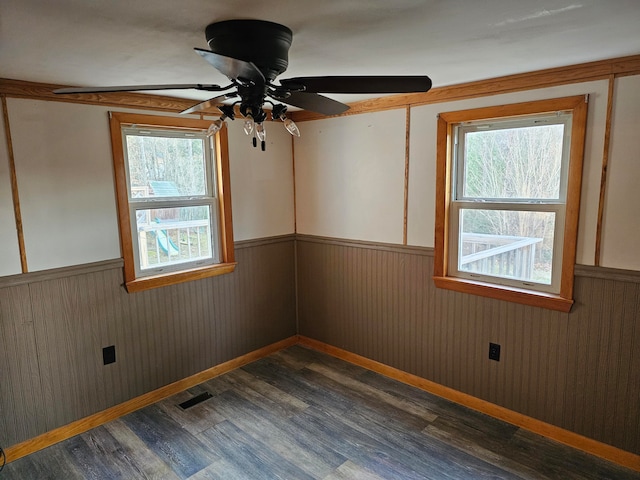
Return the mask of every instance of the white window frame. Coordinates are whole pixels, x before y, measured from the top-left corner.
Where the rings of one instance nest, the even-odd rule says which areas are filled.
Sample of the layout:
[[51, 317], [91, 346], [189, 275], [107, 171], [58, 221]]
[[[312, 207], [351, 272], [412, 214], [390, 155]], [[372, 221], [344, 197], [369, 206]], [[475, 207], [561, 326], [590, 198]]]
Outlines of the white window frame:
[[[437, 143], [436, 206], [434, 262], [434, 280], [436, 287], [567, 312], [573, 304], [573, 286], [585, 135], [588, 96], [577, 96], [443, 113], [438, 116]], [[569, 148], [569, 160], [562, 173], [565, 185], [559, 194], [564, 205], [557, 205], [550, 198], [545, 201], [526, 199], [519, 200], [517, 208], [524, 210], [551, 210], [556, 211], [554, 243], [554, 276], [551, 287], [527, 282], [506, 280], [502, 278], [475, 276], [459, 271], [457, 266], [459, 218], [461, 208], [483, 209], [502, 209], [504, 199], [483, 199], [475, 203], [457, 196], [457, 190], [461, 186], [457, 183], [456, 132], [466, 124], [484, 124], [501, 121], [516, 121], [528, 117], [557, 115], [571, 113], [570, 132], [564, 131], [570, 140], [563, 145]]]

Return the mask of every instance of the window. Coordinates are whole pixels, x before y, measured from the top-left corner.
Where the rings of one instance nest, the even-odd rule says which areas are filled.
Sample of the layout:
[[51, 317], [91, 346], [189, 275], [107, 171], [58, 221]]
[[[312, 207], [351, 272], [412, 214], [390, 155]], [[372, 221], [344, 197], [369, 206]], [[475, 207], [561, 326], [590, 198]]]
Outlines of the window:
[[212, 137], [205, 134], [210, 122], [194, 119], [115, 113], [110, 113], [110, 119], [122, 249], [125, 267], [125, 284], [129, 292], [158, 287], [230, 272], [235, 268], [232, 237], [226, 132], [222, 131]]
[[434, 280], [438, 287], [565, 311], [569, 311], [573, 302], [573, 281], [583, 152], [587, 108], [585, 96], [558, 99], [440, 114], [438, 122], [436, 239]]

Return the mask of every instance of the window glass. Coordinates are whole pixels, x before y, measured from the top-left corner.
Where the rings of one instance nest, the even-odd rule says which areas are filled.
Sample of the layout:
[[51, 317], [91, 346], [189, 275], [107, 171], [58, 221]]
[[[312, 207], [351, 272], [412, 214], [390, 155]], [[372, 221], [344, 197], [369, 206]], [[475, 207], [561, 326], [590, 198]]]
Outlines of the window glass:
[[553, 264], [555, 212], [473, 209], [460, 209], [460, 226], [458, 268], [461, 272], [473, 273], [551, 285]]
[[130, 190], [130, 198], [193, 196], [207, 194], [207, 183], [206, 152], [204, 138], [175, 137], [171, 132], [157, 131], [153, 137], [148, 132], [132, 130], [125, 131]]
[[560, 185], [563, 149], [564, 124], [548, 125], [502, 128], [489, 130], [476, 129], [467, 132], [463, 127], [464, 137], [463, 168], [461, 196], [467, 198], [472, 197], [498, 199], [560, 199]]
[[143, 209], [136, 209], [136, 220], [138, 235], [140, 269], [145, 270], [150, 268], [167, 267], [184, 263], [201, 261], [213, 258], [213, 251], [210, 206], [191, 206], [186, 207]]

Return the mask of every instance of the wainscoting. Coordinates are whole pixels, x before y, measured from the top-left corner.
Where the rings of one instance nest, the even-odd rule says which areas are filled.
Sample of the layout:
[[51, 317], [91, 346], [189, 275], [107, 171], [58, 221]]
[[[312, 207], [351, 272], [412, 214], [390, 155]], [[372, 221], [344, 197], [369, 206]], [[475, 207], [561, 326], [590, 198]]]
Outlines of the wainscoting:
[[[237, 270], [231, 274], [133, 294], [124, 291], [121, 260], [0, 279], [0, 446], [9, 447], [128, 401], [169, 384], [299, 334], [490, 403], [634, 454], [640, 454], [640, 337], [640, 273], [589, 267], [576, 268], [575, 305], [568, 314], [435, 289], [432, 282], [433, 258], [431, 249], [291, 235], [236, 244]], [[116, 362], [104, 367], [101, 348], [115, 344]], [[489, 341], [502, 346], [500, 362], [488, 360]]]
[[[0, 285], [0, 444], [5, 448], [126, 401], [163, 386], [296, 334], [295, 293], [295, 237], [291, 235], [258, 241], [236, 243], [237, 267], [235, 273], [128, 295], [123, 287], [122, 262], [117, 260], [79, 267], [1, 278]], [[115, 344], [116, 363], [103, 365], [102, 348]]]
[[[299, 235], [297, 239], [299, 334], [365, 357], [559, 427], [636, 454], [640, 453], [640, 284], [640, 273], [578, 266], [575, 287], [576, 302], [569, 314], [436, 289], [431, 278], [433, 270], [432, 249], [344, 241]], [[500, 362], [488, 360], [489, 342], [501, 344]]]

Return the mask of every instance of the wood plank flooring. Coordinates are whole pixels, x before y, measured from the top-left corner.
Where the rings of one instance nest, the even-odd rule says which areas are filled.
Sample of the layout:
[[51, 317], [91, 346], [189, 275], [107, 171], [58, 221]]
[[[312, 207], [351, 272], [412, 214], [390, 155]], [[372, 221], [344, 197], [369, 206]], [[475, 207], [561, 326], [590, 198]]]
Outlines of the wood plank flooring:
[[[224, 479], [288, 479], [293, 480], [316, 479], [336, 480], [353, 479], [595, 479], [640, 479], [640, 474], [549, 440], [362, 368], [300, 346], [294, 346], [207, 382], [117, 420], [9, 464], [0, 474], [0, 479]], [[177, 404], [208, 391], [213, 397], [183, 411]]]

